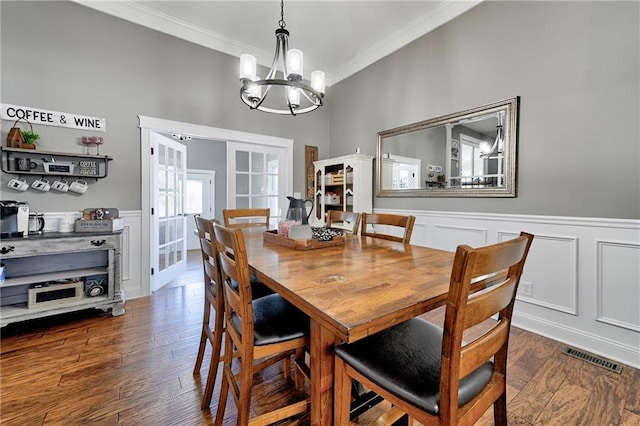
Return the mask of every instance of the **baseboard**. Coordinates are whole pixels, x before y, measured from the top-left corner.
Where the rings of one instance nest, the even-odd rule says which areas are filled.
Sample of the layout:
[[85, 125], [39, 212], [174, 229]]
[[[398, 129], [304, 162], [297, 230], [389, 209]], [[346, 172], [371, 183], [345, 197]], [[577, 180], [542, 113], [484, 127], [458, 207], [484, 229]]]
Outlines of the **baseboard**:
[[513, 326], [538, 334], [610, 359], [630, 366], [640, 370], [640, 340], [637, 347], [624, 344], [620, 342], [590, 333], [561, 324], [548, 321], [541, 318], [521, 313], [514, 312], [512, 323]]

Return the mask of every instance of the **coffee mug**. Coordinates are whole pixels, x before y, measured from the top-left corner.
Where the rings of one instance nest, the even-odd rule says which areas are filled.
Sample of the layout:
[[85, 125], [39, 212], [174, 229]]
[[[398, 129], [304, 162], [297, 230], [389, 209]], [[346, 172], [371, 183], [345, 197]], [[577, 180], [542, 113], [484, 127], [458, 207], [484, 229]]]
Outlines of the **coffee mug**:
[[88, 186], [87, 182], [81, 179], [77, 179], [69, 185], [69, 190], [78, 193], [82, 194], [86, 193]]
[[39, 178], [41, 179], [37, 179], [32, 182], [31, 187], [37, 190], [44, 192], [46, 192], [50, 190], [51, 186], [48, 180], [44, 178]]
[[25, 178], [14, 178], [9, 181], [7, 186], [12, 189], [19, 191], [26, 191], [29, 187], [29, 185]]
[[16, 170], [19, 171], [29, 171], [37, 167], [37, 163], [36, 163], [32, 161], [27, 158], [15, 158], [15, 162]]
[[58, 232], [62, 232], [65, 233], [70, 232], [74, 232], [75, 219], [67, 217], [68, 218], [61, 218], [58, 223]]
[[54, 181], [51, 185], [51, 188], [57, 191], [63, 192], [67, 192], [69, 189], [69, 185], [68, 181], [64, 180], [56, 180], [58, 181]]

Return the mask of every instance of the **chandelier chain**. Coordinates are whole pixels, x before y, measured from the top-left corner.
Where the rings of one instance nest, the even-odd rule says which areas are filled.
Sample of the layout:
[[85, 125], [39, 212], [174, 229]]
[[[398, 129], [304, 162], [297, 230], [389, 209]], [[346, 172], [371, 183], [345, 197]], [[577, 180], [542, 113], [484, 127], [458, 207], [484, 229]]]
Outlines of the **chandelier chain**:
[[281, 14], [280, 12], [281, 17], [280, 21], [278, 23], [281, 29], [283, 29], [286, 27], [286, 23], [284, 20], [284, 0], [281, 0]]

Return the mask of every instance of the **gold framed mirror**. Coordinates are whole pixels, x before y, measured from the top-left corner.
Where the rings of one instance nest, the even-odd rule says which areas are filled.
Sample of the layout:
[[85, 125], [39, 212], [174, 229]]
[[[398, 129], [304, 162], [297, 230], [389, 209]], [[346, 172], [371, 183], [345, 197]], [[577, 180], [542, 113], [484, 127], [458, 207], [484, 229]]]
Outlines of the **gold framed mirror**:
[[519, 103], [519, 96], [508, 99], [459, 112], [379, 132], [376, 156], [376, 196], [381, 197], [516, 197], [516, 168]]

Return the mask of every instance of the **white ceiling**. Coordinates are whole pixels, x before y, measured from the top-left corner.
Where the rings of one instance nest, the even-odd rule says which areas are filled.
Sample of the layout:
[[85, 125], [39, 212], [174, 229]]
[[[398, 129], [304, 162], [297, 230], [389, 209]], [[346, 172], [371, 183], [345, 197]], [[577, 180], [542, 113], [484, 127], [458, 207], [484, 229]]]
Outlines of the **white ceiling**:
[[[440, 0], [386, 1], [286, 0], [284, 6], [286, 29], [290, 31], [289, 47], [303, 50], [306, 78], [315, 68], [325, 71], [327, 84], [331, 85], [353, 74], [468, 10], [484, 0]], [[72, 0], [91, 8], [237, 57], [243, 53], [250, 53], [257, 57], [259, 64], [270, 68], [275, 48], [275, 30], [280, 19], [280, 5], [278, 0], [260, 1], [237, 0], [233, 1], [155, 1], [133, 0], [110, 1]]]

